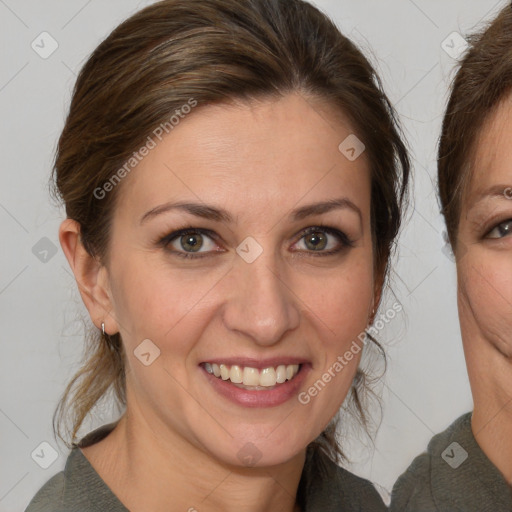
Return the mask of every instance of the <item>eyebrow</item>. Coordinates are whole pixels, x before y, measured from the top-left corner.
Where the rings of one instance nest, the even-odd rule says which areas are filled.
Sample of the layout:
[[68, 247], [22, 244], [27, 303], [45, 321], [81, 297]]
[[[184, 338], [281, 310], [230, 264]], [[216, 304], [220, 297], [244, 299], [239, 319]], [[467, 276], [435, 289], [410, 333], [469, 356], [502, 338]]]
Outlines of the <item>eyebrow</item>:
[[469, 204], [468, 209], [472, 208], [483, 200], [490, 198], [502, 198], [510, 201], [512, 197], [507, 197], [506, 192], [508, 189], [512, 194], [512, 184], [497, 184], [499, 185], [494, 185], [486, 189], [480, 191], [474, 194], [474, 199], [473, 197]]
[[218, 208], [199, 203], [178, 202], [176, 203], [168, 203], [160, 205], [147, 212], [140, 218], [140, 225], [157, 216], [172, 210], [180, 210], [195, 216], [220, 222], [225, 222], [227, 223], [232, 222], [232, 217], [228, 212], [220, 208]]
[[362, 224], [362, 212], [352, 201], [346, 198], [339, 198], [335, 199], [308, 205], [293, 210], [290, 215], [293, 220], [301, 220], [309, 216], [322, 214], [337, 209], [350, 209], [358, 215]]
[[[182, 202], [170, 202], [158, 206], [150, 210], [143, 215], [140, 220], [140, 225], [155, 217], [164, 213], [174, 210], [180, 210], [195, 216], [219, 222], [232, 223], [234, 218], [224, 209], [200, 203]], [[326, 213], [336, 209], [349, 209], [355, 212], [359, 218], [362, 225], [362, 212], [352, 201], [347, 198], [338, 198], [330, 200], [311, 204], [294, 209], [290, 214], [291, 219], [295, 221], [301, 220], [307, 217]]]

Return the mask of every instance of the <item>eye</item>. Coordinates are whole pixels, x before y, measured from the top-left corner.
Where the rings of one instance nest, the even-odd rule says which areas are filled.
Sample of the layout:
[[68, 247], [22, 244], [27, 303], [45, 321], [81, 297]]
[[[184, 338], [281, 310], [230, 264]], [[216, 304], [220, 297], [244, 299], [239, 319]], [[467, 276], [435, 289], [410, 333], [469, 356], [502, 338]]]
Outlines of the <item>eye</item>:
[[512, 232], [512, 218], [506, 221], [499, 224], [490, 231], [486, 236], [486, 238], [497, 239], [503, 238], [508, 235]]
[[348, 247], [353, 247], [353, 242], [348, 238], [346, 234], [334, 228], [314, 226], [305, 230], [296, 246], [299, 250], [320, 253], [323, 255], [334, 254], [339, 252]]
[[187, 257], [191, 258], [204, 256], [210, 252], [217, 252], [218, 245], [214, 242], [215, 234], [209, 230], [194, 228], [186, 228], [172, 233], [168, 235], [161, 240], [162, 245], [170, 252], [182, 257]]

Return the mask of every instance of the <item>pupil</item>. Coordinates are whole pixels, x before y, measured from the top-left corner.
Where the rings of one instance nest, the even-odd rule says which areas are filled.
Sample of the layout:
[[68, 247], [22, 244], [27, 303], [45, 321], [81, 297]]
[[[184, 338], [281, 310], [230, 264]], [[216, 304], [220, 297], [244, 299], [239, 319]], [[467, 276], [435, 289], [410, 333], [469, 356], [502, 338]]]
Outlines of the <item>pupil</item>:
[[510, 223], [509, 223], [502, 225], [499, 227], [500, 235], [503, 237], [507, 235], [510, 231]]
[[311, 234], [310, 235], [306, 242], [309, 248], [315, 250], [324, 249], [327, 243], [327, 238], [324, 233], [316, 232]]
[[201, 248], [202, 244], [201, 235], [191, 234], [193, 235], [185, 235], [182, 239], [181, 246], [182, 244], [183, 249], [195, 252], [199, 250]]

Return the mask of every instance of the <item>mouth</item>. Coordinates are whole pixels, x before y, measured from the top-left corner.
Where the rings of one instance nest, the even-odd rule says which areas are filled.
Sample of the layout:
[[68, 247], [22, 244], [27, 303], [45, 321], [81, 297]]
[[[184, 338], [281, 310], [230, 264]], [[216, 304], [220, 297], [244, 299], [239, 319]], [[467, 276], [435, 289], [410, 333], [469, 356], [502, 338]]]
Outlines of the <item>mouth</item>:
[[219, 380], [228, 381], [233, 385], [241, 389], [252, 391], [260, 391], [271, 390], [283, 384], [288, 381], [292, 381], [301, 370], [302, 364], [280, 364], [276, 366], [269, 366], [262, 368], [257, 368], [249, 366], [234, 365], [206, 362], [201, 364], [206, 372]]

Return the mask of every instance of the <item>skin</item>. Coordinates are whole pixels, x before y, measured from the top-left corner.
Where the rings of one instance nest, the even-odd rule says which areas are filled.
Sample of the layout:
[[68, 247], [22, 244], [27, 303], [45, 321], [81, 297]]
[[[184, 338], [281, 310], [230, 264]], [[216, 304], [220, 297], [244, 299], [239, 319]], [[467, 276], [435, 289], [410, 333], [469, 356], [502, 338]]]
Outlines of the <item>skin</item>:
[[458, 279], [458, 301], [461, 329], [470, 382], [474, 401], [474, 410], [472, 418], [472, 430], [478, 443], [488, 457], [504, 476], [508, 483], [512, 484], [512, 385], [512, 238], [509, 233], [512, 225], [511, 175], [512, 148], [509, 141], [512, 136], [512, 101], [507, 98], [487, 120], [482, 129], [474, 156], [472, 177], [462, 204], [456, 254]]
[[[127, 411], [113, 432], [101, 441], [81, 451], [125, 506], [134, 511], [204, 510], [223, 511], [296, 510], [295, 497], [304, 463], [306, 445], [318, 436], [338, 410], [348, 392], [360, 359], [360, 353], [315, 397], [305, 406], [294, 397], [278, 407], [248, 408], [233, 403], [212, 389], [199, 363], [230, 356], [261, 358], [290, 356], [306, 358], [312, 367], [299, 391], [306, 391], [347, 349], [368, 324], [380, 291], [375, 278], [370, 220], [370, 174], [365, 153], [352, 163], [338, 151], [338, 145], [352, 132], [348, 124], [328, 106], [295, 93], [276, 99], [202, 107], [182, 121], [124, 180], [113, 222], [108, 260], [104, 267], [87, 255], [79, 241], [77, 223], [66, 219], [60, 228], [60, 239], [93, 322], [108, 333], [121, 332], [127, 356]], [[213, 230], [219, 239], [203, 238], [206, 257], [196, 260], [182, 258], [171, 251], [183, 251], [178, 238], [166, 249], [156, 241], [181, 228], [190, 226]], [[228, 210], [232, 223], [205, 219], [174, 209], [140, 222], [142, 215], [160, 205], [178, 201], [204, 203]], [[349, 247], [329, 233], [327, 250], [341, 248], [337, 254], [323, 256], [307, 247], [302, 230], [320, 224], [340, 230], [353, 242]], [[289, 213], [298, 207], [344, 197], [354, 205], [292, 221]], [[150, 366], [145, 366], [132, 354], [143, 339], [152, 339], [162, 353]], [[257, 240], [264, 252], [248, 265], [234, 250], [248, 235]], [[236, 455], [250, 441], [262, 455], [254, 467], [245, 467]]]

